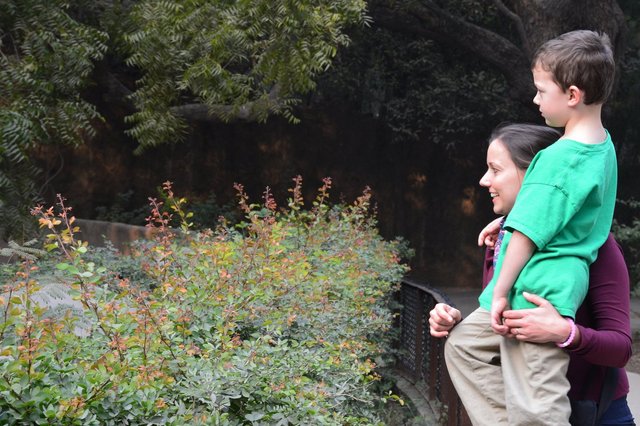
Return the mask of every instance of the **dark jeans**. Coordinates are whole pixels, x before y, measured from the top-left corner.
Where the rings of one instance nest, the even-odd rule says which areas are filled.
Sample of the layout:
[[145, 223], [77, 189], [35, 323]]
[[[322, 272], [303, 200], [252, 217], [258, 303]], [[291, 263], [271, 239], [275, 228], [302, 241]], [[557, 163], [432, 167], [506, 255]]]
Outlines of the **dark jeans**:
[[600, 426], [635, 426], [634, 420], [629, 408], [626, 397], [623, 397], [616, 400], [612, 401], [607, 411], [603, 415], [600, 422]]

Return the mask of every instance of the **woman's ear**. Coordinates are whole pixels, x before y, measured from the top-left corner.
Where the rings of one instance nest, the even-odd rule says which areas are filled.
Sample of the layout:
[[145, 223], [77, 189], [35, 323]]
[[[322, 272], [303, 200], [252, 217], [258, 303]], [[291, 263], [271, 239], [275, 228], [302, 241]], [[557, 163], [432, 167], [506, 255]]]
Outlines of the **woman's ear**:
[[584, 96], [584, 92], [576, 86], [575, 85], [571, 85], [567, 90], [567, 92], [569, 96], [568, 105], [572, 107], [578, 105], [583, 100]]

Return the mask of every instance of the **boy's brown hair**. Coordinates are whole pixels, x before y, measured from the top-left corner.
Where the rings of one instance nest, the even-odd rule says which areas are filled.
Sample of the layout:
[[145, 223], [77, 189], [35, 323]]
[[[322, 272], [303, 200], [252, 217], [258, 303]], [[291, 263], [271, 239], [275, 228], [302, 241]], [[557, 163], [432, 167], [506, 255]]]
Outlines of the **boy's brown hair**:
[[533, 56], [532, 67], [540, 66], [546, 71], [550, 72], [558, 85], [565, 91], [573, 84], [585, 93], [584, 104], [604, 103], [611, 93], [614, 81], [615, 63], [609, 37], [605, 34], [587, 30], [578, 30], [563, 34], [543, 44]]

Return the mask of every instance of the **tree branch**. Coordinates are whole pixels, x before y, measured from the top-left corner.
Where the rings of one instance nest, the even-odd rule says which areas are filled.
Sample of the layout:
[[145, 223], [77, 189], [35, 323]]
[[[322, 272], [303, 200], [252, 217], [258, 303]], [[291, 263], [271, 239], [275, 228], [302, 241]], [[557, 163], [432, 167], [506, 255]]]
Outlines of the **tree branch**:
[[494, 0], [494, 3], [500, 12], [504, 15], [509, 19], [514, 22], [518, 34], [521, 40], [522, 46], [523, 51], [527, 58], [531, 58], [532, 54], [531, 46], [530, 45], [527, 34], [525, 30], [524, 25], [520, 17], [509, 9], [507, 7], [501, 0]]
[[402, 6], [391, 6], [380, 0], [371, 4], [371, 14], [375, 24], [394, 31], [421, 36], [435, 40], [446, 45], [453, 45], [457, 48], [469, 51], [488, 63], [504, 75], [512, 89], [511, 97], [528, 105], [533, 94], [529, 60], [525, 52], [510, 41], [496, 33], [465, 21], [451, 14], [439, 7], [433, 1], [424, 1]]
[[195, 121], [219, 121], [223, 120], [230, 121], [240, 120], [252, 122], [262, 120], [268, 113], [280, 110], [282, 108], [282, 104], [279, 98], [280, 94], [280, 87], [276, 84], [266, 97], [251, 101], [239, 106], [231, 105], [208, 105], [200, 103], [194, 103], [171, 107], [170, 109], [171, 113], [186, 120]]
[[247, 121], [256, 121], [260, 118], [254, 107], [254, 102], [250, 102], [239, 107], [235, 107], [230, 105], [220, 105], [210, 106], [200, 103], [194, 103], [171, 107], [170, 109], [171, 113], [188, 121], [203, 121], [207, 122], [222, 121], [224, 117], [229, 117], [228, 121], [242, 120]]
[[[248, 102], [240, 106], [219, 104], [210, 106], [203, 103], [195, 102], [171, 107], [170, 112], [174, 115], [189, 121], [197, 121], [212, 122], [244, 120], [249, 122], [258, 121], [264, 117], [266, 112], [281, 110], [280, 89], [276, 84], [264, 98]], [[95, 80], [104, 90], [104, 98], [107, 102], [123, 105], [129, 112], [135, 112], [136, 108], [130, 97], [133, 92], [112, 73], [108, 71], [105, 65], [98, 64], [95, 71]]]

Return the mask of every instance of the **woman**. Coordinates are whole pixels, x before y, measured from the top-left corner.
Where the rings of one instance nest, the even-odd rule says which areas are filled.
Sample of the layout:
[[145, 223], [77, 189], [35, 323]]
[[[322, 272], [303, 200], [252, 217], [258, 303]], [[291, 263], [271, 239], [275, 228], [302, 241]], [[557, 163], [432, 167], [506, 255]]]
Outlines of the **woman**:
[[[509, 336], [519, 340], [537, 343], [555, 342], [565, 346], [571, 360], [567, 374], [571, 387], [569, 393], [572, 403], [579, 400], [599, 401], [607, 368], [612, 367], [617, 370], [617, 381], [613, 381], [612, 401], [597, 424], [604, 425], [635, 425], [626, 400], [629, 389], [628, 381], [624, 367], [631, 355], [631, 337], [629, 313], [629, 282], [627, 269], [620, 248], [610, 235], [599, 251], [597, 261], [591, 265], [588, 295], [576, 315], [576, 326], [573, 330], [569, 322], [559, 314], [551, 304], [544, 299], [532, 294], [524, 296], [538, 308], [504, 312], [504, 324], [510, 328]], [[481, 186], [488, 188], [496, 215], [507, 215], [513, 206], [526, 170], [535, 154], [558, 139], [559, 133], [548, 127], [529, 125], [507, 125], [496, 129], [491, 136], [487, 156], [488, 170], [479, 182]], [[437, 304], [430, 314], [430, 331], [434, 337], [445, 337], [462, 318], [458, 310], [446, 304]], [[488, 247], [484, 265], [483, 286], [487, 285], [493, 273], [493, 244], [499, 244], [499, 238], [495, 237], [500, 224], [500, 218], [484, 229], [479, 236], [479, 244], [486, 243]], [[505, 407], [504, 396], [484, 396], [491, 401], [489, 405]], [[477, 419], [487, 413], [475, 413]]]

